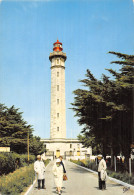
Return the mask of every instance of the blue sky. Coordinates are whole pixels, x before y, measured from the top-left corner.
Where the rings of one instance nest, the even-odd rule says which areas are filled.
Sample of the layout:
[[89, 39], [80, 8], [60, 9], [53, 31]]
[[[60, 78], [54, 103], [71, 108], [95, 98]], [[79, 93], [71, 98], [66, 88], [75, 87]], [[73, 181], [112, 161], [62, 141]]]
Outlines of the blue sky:
[[114, 51], [129, 54], [134, 54], [134, 6], [132, 0], [44, 0], [40, 1], [36, 0], [23, 1], [3, 0], [0, 4], [0, 89], [0, 102], [9, 107], [13, 105], [23, 111], [23, 117], [30, 124], [32, 124], [35, 130], [33, 135], [38, 135], [42, 138], [50, 138], [50, 100], [51, 74], [49, 56], [50, 52], [52, 52], [53, 44], [58, 38], [63, 44], [63, 48], [66, 53], [67, 57], [65, 73], [66, 75], [66, 105], [67, 137], [70, 138], [76, 138], [82, 128], [77, 123], [77, 119], [73, 117], [75, 113], [69, 109], [71, 107], [70, 103], [74, 101], [73, 91], [78, 88], [82, 87], [80, 82], [77, 80], [85, 78], [86, 70], [90, 69], [96, 78], [101, 79], [102, 74], [108, 74], [105, 68], [112, 68], [116, 70], [118, 69], [118, 65], [111, 65], [110, 61], [115, 60], [115, 56], [106, 53], [109, 51]]

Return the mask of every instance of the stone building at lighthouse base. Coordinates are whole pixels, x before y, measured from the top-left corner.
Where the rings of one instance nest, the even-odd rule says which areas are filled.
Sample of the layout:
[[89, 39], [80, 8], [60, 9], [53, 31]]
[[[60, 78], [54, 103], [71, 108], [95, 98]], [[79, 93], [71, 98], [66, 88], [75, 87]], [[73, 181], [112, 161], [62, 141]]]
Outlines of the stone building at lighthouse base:
[[80, 143], [80, 141], [76, 139], [58, 139], [54, 140], [50, 139], [43, 139], [40, 141], [43, 141], [46, 149], [46, 151], [43, 155], [42, 157], [45, 159], [50, 159], [52, 160], [60, 156], [60, 155], [64, 157], [63, 158], [68, 160], [73, 159], [71, 160], [76, 160], [81, 159], [79, 160], [85, 159], [89, 159], [92, 154], [92, 149], [91, 147], [87, 148], [83, 147], [82, 143]]

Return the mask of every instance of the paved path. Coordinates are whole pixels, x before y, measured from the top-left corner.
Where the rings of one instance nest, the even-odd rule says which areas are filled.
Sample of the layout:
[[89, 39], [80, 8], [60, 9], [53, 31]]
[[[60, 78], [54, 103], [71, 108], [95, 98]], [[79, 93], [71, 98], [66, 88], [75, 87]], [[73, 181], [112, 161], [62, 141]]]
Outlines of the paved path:
[[[68, 180], [63, 182], [63, 190], [62, 195], [102, 195], [100, 194], [107, 195], [134, 195], [134, 191], [131, 191], [129, 190], [124, 193], [123, 192], [123, 187], [119, 184], [112, 182], [109, 179], [107, 182], [107, 190], [103, 191], [98, 189], [98, 178], [96, 174], [89, 172], [83, 169], [68, 161], [65, 161], [65, 165], [67, 173], [68, 179]], [[29, 195], [56, 195], [55, 189], [54, 179], [53, 181], [52, 167], [54, 162], [52, 161], [48, 166], [46, 170], [46, 190], [43, 189], [39, 190], [37, 188], [37, 182]]]

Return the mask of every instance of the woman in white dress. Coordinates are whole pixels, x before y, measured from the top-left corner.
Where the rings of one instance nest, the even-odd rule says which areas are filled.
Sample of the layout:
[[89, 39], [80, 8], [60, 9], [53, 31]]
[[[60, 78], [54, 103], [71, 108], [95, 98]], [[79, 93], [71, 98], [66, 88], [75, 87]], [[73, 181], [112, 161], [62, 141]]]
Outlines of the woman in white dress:
[[55, 184], [57, 188], [58, 192], [59, 195], [61, 195], [61, 190], [63, 179], [63, 165], [62, 167], [60, 159], [57, 159], [55, 164], [54, 165], [52, 169], [53, 175], [54, 173], [54, 178]]

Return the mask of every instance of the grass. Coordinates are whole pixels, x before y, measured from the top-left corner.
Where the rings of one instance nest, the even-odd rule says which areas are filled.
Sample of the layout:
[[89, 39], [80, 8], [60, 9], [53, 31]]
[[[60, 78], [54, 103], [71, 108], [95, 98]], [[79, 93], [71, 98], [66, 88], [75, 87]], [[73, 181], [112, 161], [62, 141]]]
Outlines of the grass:
[[33, 163], [32, 165], [31, 163], [31, 165], [23, 167], [19, 169], [18, 169], [12, 173], [9, 174], [5, 176], [2, 176], [0, 179], [0, 189], [1, 193], [5, 195], [5, 194], [8, 195], [8, 194], [13, 195], [17, 195], [21, 193], [25, 187], [29, 186], [33, 181], [34, 177]]

